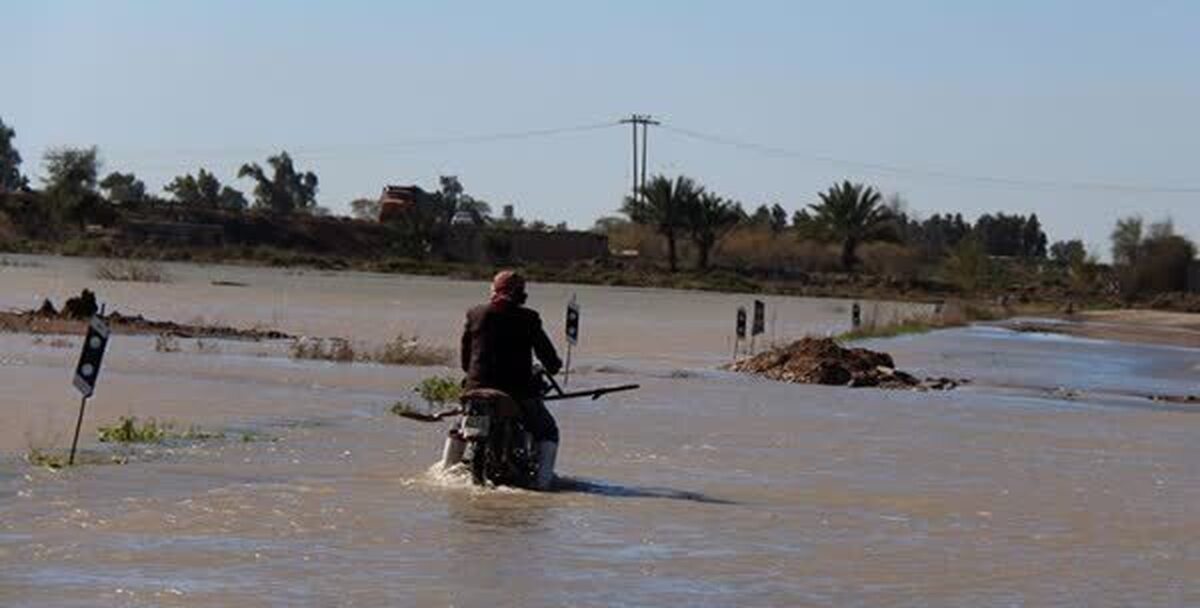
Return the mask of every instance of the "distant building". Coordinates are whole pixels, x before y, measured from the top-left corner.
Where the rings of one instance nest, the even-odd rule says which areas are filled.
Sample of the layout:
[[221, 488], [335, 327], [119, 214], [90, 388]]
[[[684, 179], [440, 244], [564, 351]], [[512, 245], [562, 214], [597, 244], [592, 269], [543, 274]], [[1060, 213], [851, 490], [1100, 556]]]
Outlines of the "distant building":
[[431, 195], [416, 185], [402, 186], [388, 185], [383, 188], [380, 198], [380, 209], [379, 222], [384, 223], [397, 218], [413, 210], [419, 205], [429, 200]]

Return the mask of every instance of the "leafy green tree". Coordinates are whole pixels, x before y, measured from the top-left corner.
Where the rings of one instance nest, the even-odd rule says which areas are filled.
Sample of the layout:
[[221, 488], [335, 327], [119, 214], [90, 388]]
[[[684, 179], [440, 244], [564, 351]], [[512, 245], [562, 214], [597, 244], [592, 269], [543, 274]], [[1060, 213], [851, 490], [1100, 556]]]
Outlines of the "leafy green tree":
[[99, 187], [105, 192], [107, 200], [114, 205], [128, 207], [142, 205], [148, 200], [145, 184], [132, 173], [125, 173], [113, 172], [99, 182]]
[[1119, 219], [1111, 235], [1113, 263], [1119, 266], [1130, 266], [1137, 263], [1139, 256], [1139, 252], [1143, 238], [1144, 222], [1141, 217], [1137, 215]]
[[243, 193], [228, 186], [222, 186], [217, 178], [211, 173], [202, 168], [197, 172], [196, 176], [189, 174], [178, 176], [164, 187], [165, 191], [171, 193], [175, 202], [181, 206], [196, 209], [240, 211], [246, 209], [248, 203]]
[[1153, 223], [1146, 229], [1140, 216], [1120, 219], [1113, 233], [1113, 255], [1123, 293], [1129, 298], [1170, 291], [1184, 291], [1187, 287], [1188, 274], [1196, 256], [1196, 246], [1192, 241], [1176, 233], [1170, 219]]
[[1141, 257], [1136, 267], [1137, 293], [1158, 293], [1174, 291], [1185, 291], [1188, 287], [1188, 273], [1195, 260], [1197, 250], [1195, 244], [1188, 238], [1171, 232], [1154, 234], [1145, 239], [1141, 247]]
[[754, 211], [747, 216], [746, 221], [749, 225], [763, 227], [769, 227], [772, 222], [772, 217], [771, 208], [764, 204], [758, 206]]
[[991, 276], [991, 261], [983, 245], [977, 238], [969, 237], [959, 242], [945, 262], [945, 269], [951, 280], [965, 292], [969, 293], [986, 285]]
[[681, 175], [673, 180], [663, 175], [656, 175], [650, 179], [640, 191], [638, 197], [626, 197], [621, 211], [636, 223], [654, 226], [657, 232], [666, 239], [668, 247], [668, 259], [671, 272], [676, 272], [678, 268], [677, 243], [678, 234], [687, 228], [686, 210], [696, 203], [703, 191], [692, 179]]
[[11, 142], [15, 136], [15, 130], [7, 126], [0, 119], [0, 194], [18, 191], [27, 186], [27, 179], [19, 172], [22, 159], [19, 153]]
[[1050, 246], [1049, 253], [1051, 261], [1062, 266], [1070, 268], [1087, 259], [1087, 252], [1084, 244], [1081, 240], [1075, 239], [1067, 241], [1059, 241]]
[[711, 251], [720, 240], [742, 220], [742, 213], [739, 206], [709, 192], [702, 192], [686, 209], [686, 221], [691, 238], [697, 249], [697, 266], [701, 271], [709, 268]]
[[43, 193], [59, 218], [67, 218], [76, 220], [82, 229], [88, 221], [97, 216], [104, 202], [97, 192], [97, 177], [100, 166], [97, 149], [93, 146], [89, 148], [53, 148], [45, 154], [44, 162], [46, 174]]
[[245, 163], [238, 171], [238, 178], [250, 177], [256, 182], [254, 193], [256, 207], [281, 215], [287, 215], [295, 213], [311, 213], [316, 206], [316, 195], [318, 187], [318, 177], [312, 172], [297, 173], [291, 158], [285, 150], [278, 155], [270, 157], [266, 160], [273, 173], [269, 177], [257, 163]]
[[486, 202], [467, 194], [461, 182], [457, 176], [439, 176], [440, 190], [434, 195], [440, 198], [447, 223], [452, 222], [455, 215], [461, 212], [469, 214], [476, 225], [483, 225], [491, 217], [491, 206]]
[[788, 226], [788, 215], [786, 211], [780, 204], [776, 203], [770, 209], [770, 215], [771, 219], [769, 224], [772, 232], [776, 234], [782, 233]]
[[798, 216], [801, 224], [801, 233], [841, 242], [841, 262], [844, 269], [853, 270], [858, 263], [857, 250], [860, 244], [874, 240], [885, 240], [894, 237], [894, 218], [890, 210], [882, 204], [882, 195], [872, 188], [846, 181], [819, 194], [821, 202], [809, 205], [808, 210]]
[[1032, 213], [1025, 222], [1022, 228], [1021, 243], [1021, 253], [1022, 257], [1041, 259], [1046, 257], [1048, 240], [1045, 234], [1041, 228], [1039, 220], [1036, 213]]

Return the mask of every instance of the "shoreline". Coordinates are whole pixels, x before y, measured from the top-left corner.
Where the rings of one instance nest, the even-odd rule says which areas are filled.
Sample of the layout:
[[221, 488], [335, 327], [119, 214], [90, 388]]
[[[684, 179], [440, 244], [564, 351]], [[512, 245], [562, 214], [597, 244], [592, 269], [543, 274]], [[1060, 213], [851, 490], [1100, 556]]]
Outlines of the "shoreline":
[[[452, 280], [489, 281], [499, 268], [517, 268], [532, 282], [615, 287], [648, 288], [719, 293], [839, 299], [883, 300], [927, 304], [960, 301], [987, 306], [1006, 298], [1006, 293], [983, 290], [965, 294], [948, 284], [928, 279], [905, 279], [889, 276], [836, 272], [774, 272], [740, 268], [713, 267], [706, 270], [687, 268], [673, 273], [652, 263], [609, 258], [561, 264], [521, 263], [494, 265], [444, 261], [426, 261], [399, 257], [361, 258], [307, 253], [267, 248], [244, 248], [228, 252], [206, 248], [173, 248], [151, 249], [136, 247], [116, 249], [96, 243], [77, 251], [49, 248], [0, 252], [0, 268], [5, 267], [4, 256], [53, 256], [61, 258], [232, 266], [236, 267], [306, 269], [333, 272], [358, 272], [444, 278]], [[1115, 308], [1116, 302], [1095, 298], [1077, 298], [1056, 293], [1039, 293], [1026, 291], [1006, 305], [1012, 312], [1003, 316], [1022, 314], [1053, 314], [1073, 306], [1088, 309]]]
[[998, 326], [1020, 332], [1043, 333], [1135, 344], [1145, 344], [1200, 349], [1200, 313], [1179, 313], [1139, 309], [1115, 309], [1113, 310], [1089, 311], [1070, 316], [1052, 317], [1045, 319], [1014, 319], [999, 323]]
[[[702, 275], [685, 270], [673, 275], [663, 270], [609, 260], [557, 267], [536, 265], [520, 267], [532, 281], [550, 284], [591, 286], [844, 300], [882, 300], [905, 303], [949, 303], [973, 310], [963, 321], [992, 323], [1015, 331], [1056, 334], [1123, 342], [1200, 348], [1200, 313], [1176, 312], [1138, 308], [1120, 308], [1109, 302], [1090, 302], [1084, 309], [1069, 315], [1063, 312], [1063, 301], [1032, 299], [1000, 306], [990, 297], [965, 298], [955, 294], [917, 289], [903, 289], [880, 277], [857, 276], [847, 281], [844, 275], [815, 276], [816, 281], [758, 280], [723, 268]], [[487, 281], [495, 269], [481, 265], [389, 259], [348, 264], [345, 259], [298, 254], [275, 260], [234, 256], [140, 255], [133, 251], [126, 258], [149, 264], [166, 263], [196, 266], [222, 265], [236, 268], [299, 269], [333, 273], [354, 272], [463, 281]], [[36, 257], [49, 256], [63, 259], [96, 262], [123, 259], [119, 257], [20, 252], [0, 254], [0, 270], [39, 267]], [[46, 319], [20, 319], [19, 311], [7, 311], [0, 330], [21, 333], [17, 327]], [[157, 333], [145, 329], [164, 330], [180, 329], [182, 334], [205, 333], [200, 327], [158, 327], [148, 328], [122, 328], [133, 333]], [[247, 331], [219, 327], [216, 333], [228, 335]], [[879, 335], [866, 334], [858, 338], [885, 338], [892, 334], [886, 332]], [[39, 327], [31, 333], [56, 333], [49, 327]], [[922, 323], [922, 319], [902, 319], [901, 323]], [[148, 320], [130, 317], [133, 326]], [[922, 331], [896, 331], [895, 335]], [[227, 283], [235, 287], [246, 286], [238, 283]], [[924, 330], [939, 328], [935, 323]]]

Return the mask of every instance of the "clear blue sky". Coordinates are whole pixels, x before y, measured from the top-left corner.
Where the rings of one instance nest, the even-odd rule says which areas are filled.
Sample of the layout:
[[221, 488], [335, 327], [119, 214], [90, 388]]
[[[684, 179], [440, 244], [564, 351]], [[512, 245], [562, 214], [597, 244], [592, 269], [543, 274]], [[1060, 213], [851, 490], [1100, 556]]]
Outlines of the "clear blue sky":
[[[516, 203], [519, 214], [583, 227], [617, 207], [629, 184], [629, 129], [615, 128], [515, 140], [417, 145], [415, 141], [595, 124], [635, 112], [651, 114], [676, 127], [792, 151], [792, 156], [712, 144], [660, 129], [651, 132], [650, 171], [686, 174], [750, 206], [778, 201], [790, 210], [805, 205], [836, 179], [862, 180], [903, 196], [920, 215], [957, 209], [972, 217], [986, 211], [1038, 212], [1054, 239], [1078, 237], [1107, 251], [1107, 233], [1118, 215], [1172, 216], [1181, 230], [1200, 238], [1200, 195], [1079, 188], [1065, 184], [1096, 182], [1158, 188], [1200, 189], [1200, 2], [801, 2], [562, 2], [305, 2], [301, 1], [73, 2], [0, 0], [1, 118], [15, 128], [28, 173], [39, 176], [42, 152], [53, 145], [99, 145], [107, 170], [134, 171], [156, 190], [173, 176], [203, 166], [244, 191], [251, 185], [233, 178], [238, 165], [284, 148], [321, 178], [320, 203], [340, 212], [357, 196], [376, 196], [384, 183], [435, 185], [438, 174], [458, 174], [468, 191], [495, 204]], [[1056, 182], [1018, 185], [939, 177], [935, 173]], [[827, 162], [822, 157], [912, 168], [911, 173]]]

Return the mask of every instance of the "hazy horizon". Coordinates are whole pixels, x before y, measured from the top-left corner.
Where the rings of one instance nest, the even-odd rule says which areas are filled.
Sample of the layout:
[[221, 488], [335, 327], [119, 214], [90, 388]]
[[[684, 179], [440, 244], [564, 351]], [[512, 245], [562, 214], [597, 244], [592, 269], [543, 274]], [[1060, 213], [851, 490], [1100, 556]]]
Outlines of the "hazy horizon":
[[[635, 112], [651, 114], [665, 123], [650, 133], [649, 172], [684, 173], [749, 207], [780, 202], [790, 212], [815, 200], [816, 193], [845, 178], [902, 196], [921, 217], [936, 213], [1037, 212], [1052, 240], [1080, 238], [1106, 256], [1108, 233], [1117, 217], [1137, 213], [1151, 220], [1170, 216], [1182, 232], [1200, 238], [1200, 159], [1199, 82], [1200, 4], [1010, 3], [1000, 6], [931, 2], [917, 4], [760, 2], [735, 6], [713, 2], [605, 3], [307, 3], [218, 1], [202, 3], [112, 2], [4, 3], [0, 15], [12, 31], [0, 43], [10, 65], [0, 103], [0, 119], [15, 129], [24, 172], [37, 182], [46, 148], [98, 145], [107, 171], [135, 172], [156, 193], [171, 177], [205, 167], [247, 194], [251, 184], [234, 178], [238, 165], [284, 150], [321, 178], [320, 204], [343, 214], [354, 197], [375, 197], [386, 183], [414, 183], [433, 189], [439, 174], [458, 175], [468, 191], [498, 207], [514, 203], [519, 215], [583, 228], [617, 208], [630, 183], [629, 127], [599, 128]], [[597, 126], [548, 134], [545, 130]]]

